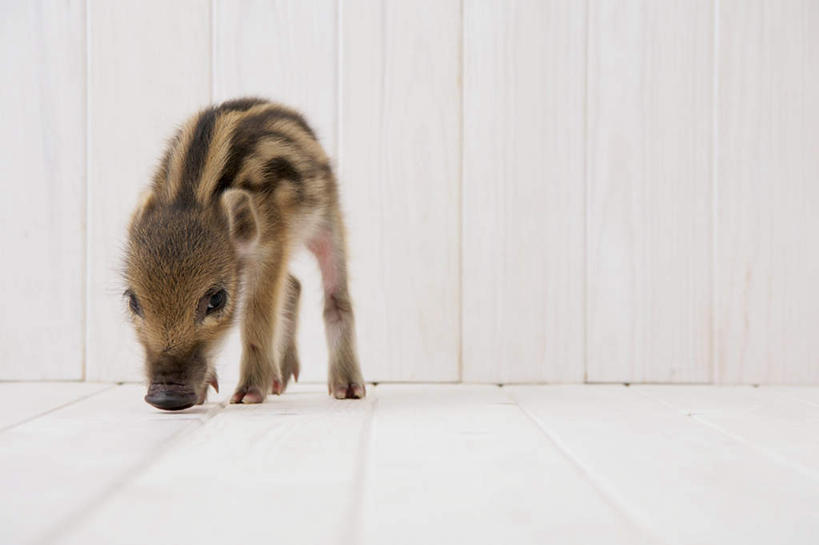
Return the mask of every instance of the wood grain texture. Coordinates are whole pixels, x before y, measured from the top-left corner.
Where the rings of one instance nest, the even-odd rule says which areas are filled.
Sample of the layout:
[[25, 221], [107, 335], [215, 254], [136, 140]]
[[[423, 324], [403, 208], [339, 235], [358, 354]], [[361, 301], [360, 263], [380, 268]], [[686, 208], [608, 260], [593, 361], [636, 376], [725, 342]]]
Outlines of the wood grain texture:
[[76, 524], [90, 507], [96, 506], [111, 489], [115, 488], [131, 474], [150, 462], [180, 434], [188, 429], [198, 427], [215, 407], [211, 404], [180, 414], [161, 413], [143, 402], [144, 390], [142, 386], [130, 385], [117, 387], [15, 427], [0, 434], [0, 465], [3, 485], [0, 489], [0, 504], [14, 507], [0, 510], [0, 543], [52, 543], [63, 536], [63, 530]]
[[79, 379], [83, 376], [84, 250], [84, 170], [85, 166], [84, 79], [84, 9], [82, 0], [62, 2], [40, 0], [28, 2], [3, 2], [0, 20], [0, 68], [5, 82], [0, 87], [0, 151], [0, 179], [3, 185], [3, 197], [0, 201], [0, 236], [2, 240], [0, 283], [4, 288], [0, 325], [0, 378], [16, 380], [49, 379]]
[[597, 487], [660, 543], [677, 544], [718, 544], [723, 543], [766, 544], [775, 542], [812, 544], [819, 529], [819, 488], [817, 482], [738, 438], [727, 436], [722, 432], [661, 403], [641, 395], [637, 389], [620, 386], [595, 385], [542, 387], [526, 386], [505, 388], [542, 428], [594, 481]]
[[[0, 503], [0, 543], [192, 543], [203, 545], [232, 542], [331, 543], [506, 543], [722, 545], [728, 543], [814, 545], [819, 525], [818, 451], [819, 387], [632, 386], [588, 385], [557, 386], [377, 385], [362, 402], [328, 399], [324, 385], [297, 385], [284, 396], [253, 406], [225, 405], [226, 391], [220, 402], [175, 413], [160, 413], [142, 402], [143, 386], [116, 386], [0, 433]], [[24, 384], [0, 385], [0, 394], [18, 399], [42, 399], [44, 408], [63, 395], [91, 388], [90, 384]]]
[[816, 283], [819, 278], [819, 179], [819, 3], [791, 0], [782, 2], [720, 2], [717, 173], [718, 187], [717, 218], [717, 381], [725, 383], [819, 383], [819, 290]]
[[793, 399], [798, 400], [813, 406], [819, 407], [819, 388], [815, 387], [805, 386], [793, 387], [795, 386], [768, 386], [767, 389], [779, 394], [786, 395]]
[[[422, 0], [277, 0], [81, 1], [3, 2], [0, 20], [0, 65], [10, 84], [0, 87], [0, 177], [5, 183], [0, 215], [7, 311], [0, 313], [0, 379], [140, 380], [143, 354], [135, 342], [121, 300], [120, 253], [130, 212], [174, 126], [210, 100], [257, 93], [303, 109], [338, 167], [349, 232], [351, 275], [363, 372], [367, 380], [508, 382], [557, 381], [819, 383], [819, 251], [819, 4], [810, 0], [648, 0], [571, 2], [567, 0]], [[292, 268], [304, 283], [299, 338], [304, 381], [324, 381], [326, 360], [319, 275], [311, 256], [302, 253]], [[238, 375], [239, 342], [235, 333], [219, 360], [226, 388]]]
[[[218, 101], [239, 96], [261, 96], [282, 102], [303, 111], [333, 161], [337, 159], [337, 107], [338, 85], [337, 76], [338, 42], [336, 0], [326, 0], [305, 2], [296, 0], [244, 1], [218, 0], [214, 6], [213, 69], [214, 99]], [[303, 252], [296, 257], [291, 270], [302, 282], [302, 293], [298, 341], [301, 364], [300, 380], [326, 381], [328, 359], [322, 313], [323, 308], [320, 275], [312, 255]], [[241, 347], [238, 330], [233, 332], [219, 360], [221, 376], [237, 379]]]
[[460, 88], [459, 84], [460, 2], [456, 0], [426, 0], [418, 2], [355, 0], [342, 3], [341, 21], [342, 37], [340, 145], [342, 199], [347, 213], [352, 290], [355, 303], [362, 370], [367, 380], [408, 380], [449, 381], [459, 379], [459, 238]]
[[112, 386], [107, 384], [71, 382], [11, 382], [9, 383], [0, 383], [0, 431], [7, 429], [36, 417], [95, 394]]
[[89, 163], [88, 168], [88, 316], [87, 377], [92, 380], [139, 380], [142, 375], [142, 352], [134, 338], [121, 295], [125, 288], [120, 277], [121, 255], [127, 224], [138, 195], [149, 183], [151, 173], [166, 143], [178, 125], [210, 100], [210, 20], [207, 0], [187, 0], [176, 2], [130, 0], [116, 3], [90, 0], [88, 7], [88, 124]]
[[480, 382], [583, 381], [584, 375], [584, 224], [585, 213], [584, 162], [585, 14], [584, 4], [568, 1], [541, 1], [488, 2], [475, 0], [464, 3], [463, 226], [463, 380]]
[[819, 429], [819, 406], [807, 403], [799, 396], [808, 391], [818, 392], [816, 388], [801, 393], [798, 388], [780, 388], [740, 386], [693, 386], [687, 387], [646, 385], [635, 387], [637, 392], [657, 400], [720, 431], [727, 436], [743, 442], [765, 454], [772, 460], [801, 473], [807, 478], [819, 483], [819, 434], [812, 432]]
[[231, 405], [208, 421], [207, 425], [185, 436], [185, 440], [126, 484], [60, 540], [67, 544], [107, 543], [114, 544], [152, 543], [157, 541], [157, 526], [146, 521], [162, 521], [160, 543], [182, 543], [277, 542], [290, 544], [353, 543], [355, 505], [359, 498], [357, 481], [362, 475], [363, 451], [374, 398], [357, 401], [340, 401], [329, 398], [323, 385], [305, 388], [299, 384], [292, 393], [260, 405]]
[[713, 6], [710, 1], [641, 1], [618, 3], [600, 0], [589, 3], [588, 116], [588, 289], [588, 381], [707, 382], [712, 378], [712, 180]]
[[553, 442], [549, 441], [501, 389], [494, 386], [412, 385], [379, 385], [374, 392], [377, 402], [366, 461], [366, 480], [363, 491], [361, 543], [418, 544], [431, 540], [440, 543], [498, 544], [586, 543], [649, 543], [644, 534], [616, 507], [611, 504]]

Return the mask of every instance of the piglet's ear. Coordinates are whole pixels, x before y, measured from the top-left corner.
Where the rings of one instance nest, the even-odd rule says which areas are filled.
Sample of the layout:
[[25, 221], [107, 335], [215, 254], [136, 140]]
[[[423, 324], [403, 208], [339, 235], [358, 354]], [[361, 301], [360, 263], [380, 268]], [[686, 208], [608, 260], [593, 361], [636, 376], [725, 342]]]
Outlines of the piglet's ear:
[[247, 191], [239, 189], [228, 189], [221, 195], [221, 202], [228, 216], [230, 233], [232, 239], [241, 253], [249, 252], [254, 248], [258, 237], [259, 229], [258, 218], [252, 197]]

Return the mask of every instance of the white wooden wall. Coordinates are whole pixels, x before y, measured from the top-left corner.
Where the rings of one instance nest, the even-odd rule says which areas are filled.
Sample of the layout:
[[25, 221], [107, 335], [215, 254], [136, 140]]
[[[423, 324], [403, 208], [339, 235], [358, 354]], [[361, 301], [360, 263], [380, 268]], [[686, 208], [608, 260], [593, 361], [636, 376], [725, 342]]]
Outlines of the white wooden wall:
[[[251, 93], [291, 103], [306, 112], [339, 169], [350, 235], [352, 290], [357, 306], [361, 357], [366, 377], [373, 381], [819, 383], [819, 1], [813, 0], [381, 0], [0, 0], [0, 178], [5, 195], [0, 201], [2, 311], [0, 315], [0, 379], [135, 380], [141, 378], [141, 354], [124, 319], [118, 268], [127, 217], [176, 123], [211, 101]], [[300, 340], [305, 380], [323, 380], [326, 366], [318, 273], [307, 255], [293, 266], [305, 285]], [[223, 376], [236, 377], [239, 346], [234, 334], [220, 357]]]

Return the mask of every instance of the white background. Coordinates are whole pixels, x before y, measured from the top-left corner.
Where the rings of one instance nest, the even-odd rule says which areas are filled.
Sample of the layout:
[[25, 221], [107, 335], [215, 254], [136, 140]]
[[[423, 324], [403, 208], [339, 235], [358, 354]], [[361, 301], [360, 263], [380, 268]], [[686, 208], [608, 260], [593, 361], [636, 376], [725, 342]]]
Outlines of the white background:
[[[485, 1], [481, 0], [366, 1], [354, 0], [265, 1], [205, 0], [0, 0], [0, 249], [0, 379], [139, 380], [142, 358], [125, 318], [118, 272], [126, 219], [175, 125], [209, 102], [248, 93], [295, 104], [312, 121], [339, 170], [349, 230], [352, 278], [363, 372], [370, 381], [819, 383], [819, 2], [812, 0]], [[318, 275], [305, 255], [294, 267], [305, 285], [300, 332], [303, 378], [321, 381], [326, 371]], [[236, 376], [238, 345], [234, 335], [220, 359], [223, 375]]]

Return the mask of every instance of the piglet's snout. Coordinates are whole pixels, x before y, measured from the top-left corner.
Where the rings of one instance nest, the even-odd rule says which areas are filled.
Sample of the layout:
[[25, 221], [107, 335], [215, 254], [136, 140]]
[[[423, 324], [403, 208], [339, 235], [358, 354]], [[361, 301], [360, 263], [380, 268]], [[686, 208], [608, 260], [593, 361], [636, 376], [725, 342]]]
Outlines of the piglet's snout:
[[155, 407], [164, 410], [172, 411], [185, 409], [191, 407], [196, 403], [198, 398], [194, 389], [187, 385], [170, 383], [151, 383], [145, 398], [146, 402]]

